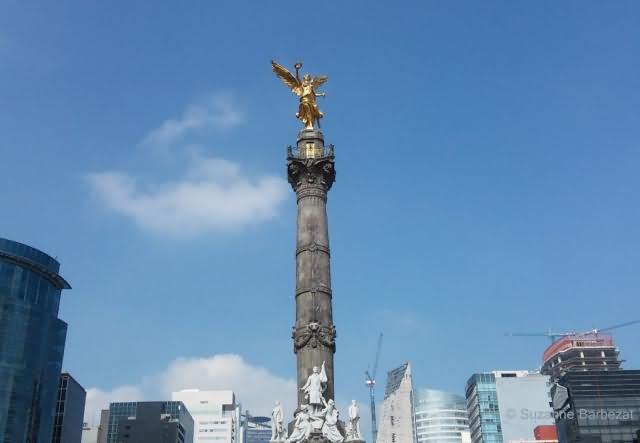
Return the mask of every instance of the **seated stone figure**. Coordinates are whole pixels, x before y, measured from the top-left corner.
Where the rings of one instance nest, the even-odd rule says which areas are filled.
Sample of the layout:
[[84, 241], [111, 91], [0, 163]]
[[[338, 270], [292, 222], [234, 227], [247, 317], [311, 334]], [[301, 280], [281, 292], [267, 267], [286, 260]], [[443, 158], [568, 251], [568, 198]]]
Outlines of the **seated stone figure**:
[[311, 434], [312, 428], [309, 411], [309, 406], [305, 406], [296, 414], [295, 419], [294, 427], [293, 431], [290, 436], [286, 439], [286, 443], [294, 443], [306, 441]]
[[335, 443], [341, 443], [345, 440], [338, 428], [338, 412], [332, 399], [330, 399], [327, 403], [326, 407], [323, 411], [324, 415], [324, 423], [322, 427], [322, 435], [327, 438], [330, 442]]

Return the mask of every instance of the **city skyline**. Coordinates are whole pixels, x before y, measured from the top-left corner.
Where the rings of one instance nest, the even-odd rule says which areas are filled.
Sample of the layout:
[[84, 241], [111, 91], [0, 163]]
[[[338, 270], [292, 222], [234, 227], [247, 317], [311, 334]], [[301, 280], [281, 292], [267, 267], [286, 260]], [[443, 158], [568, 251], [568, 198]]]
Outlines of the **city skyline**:
[[[155, 400], [180, 388], [233, 389], [242, 405], [257, 415], [267, 415], [274, 400], [295, 402], [295, 367], [290, 338], [294, 295], [295, 200], [286, 181], [286, 145], [294, 145], [298, 127], [291, 102], [274, 80], [269, 61], [274, 58], [289, 66], [301, 58], [310, 71], [329, 74], [322, 126], [327, 144], [335, 144], [337, 178], [328, 205], [336, 327], [339, 332], [335, 364], [338, 405], [357, 399], [367, 422], [368, 393], [363, 373], [373, 361], [379, 331], [385, 334], [378, 374], [411, 360], [415, 386], [462, 394], [469, 375], [498, 368], [536, 369], [547, 345], [545, 339], [504, 337], [508, 331], [585, 330], [633, 320], [637, 308], [639, 244], [637, 108], [640, 103], [637, 20], [640, 6], [631, 2], [604, 5], [588, 2], [476, 5], [456, 3], [447, 8], [436, 3], [390, 8], [355, 1], [308, 11], [255, 5], [249, 12], [236, 5], [203, 5], [192, 10], [166, 5], [43, 5], [37, 9], [14, 2], [0, 5], [0, 96], [8, 110], [0, 118], [0, 144], [3, 148], [0, 203], [11, 216], [0, 220], [0, 236], [36, 247], [61, 261], [63, 277], [73, 284], [61, 300], [60, 318], [69, 324], [63, 367], [88, 390], [87, 400]], [[624, 369], [640, 368], [637, 325], [614, 332]], [[246, 382], [258, 378], [271, 388], [251, 393]], [[186, 372], [196, 381], [180, 385], [171, 377]], [[320, 30], [305, 39], [296, 36], [312, 27]], [[377, 396], [381, 401], [383, 381], [379, 374]], [[244, 23], [252, 24], [250, 33], [236, 29]]]

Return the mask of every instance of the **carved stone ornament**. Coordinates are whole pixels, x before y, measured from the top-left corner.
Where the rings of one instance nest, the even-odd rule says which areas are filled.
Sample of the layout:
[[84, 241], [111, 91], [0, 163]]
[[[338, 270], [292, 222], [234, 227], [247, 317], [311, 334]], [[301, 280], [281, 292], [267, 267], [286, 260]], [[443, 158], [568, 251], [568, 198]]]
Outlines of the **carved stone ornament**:
[[316, 322], [312, 322], [307, 325], [299, 328], [294, 328], [292, 336], [294, 343], [294, 352], [296, 353], [302, 348], [309, 346], [315, 348], [319, 346], [323, 346], [330, 349], [335, 353], [335, 340], [337, 333], [334, 325], [328, 326], [322, 325]]

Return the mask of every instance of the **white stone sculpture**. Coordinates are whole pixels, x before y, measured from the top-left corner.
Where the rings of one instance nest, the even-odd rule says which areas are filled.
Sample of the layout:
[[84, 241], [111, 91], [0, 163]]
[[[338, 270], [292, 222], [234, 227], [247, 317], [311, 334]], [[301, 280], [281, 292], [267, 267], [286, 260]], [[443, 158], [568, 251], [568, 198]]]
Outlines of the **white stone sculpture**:
[[357, 404], [356, 400], [352, 400], [352, 402], [348, 410], [349, 422], [348, 422], [346, 431], [347, 435], [347, 441], [362, 441], [362, 436], [360, 430], [360, 423], [359, 408]]
[[272, 418], [271, 422], [272, 428], [272, 433], [270, 442], [277, 443], [284, 442], [286, 438], [286, 431], [283, 425], [284, 418], [284, 414], [283, 409], [279, 401], [275, 401], [275, 406], [272, 412]]
[[290, 436], [286, 439], [286, 443], [293, 443], [302, 442], [308, 439], [310, 435], [312, 430], [312, 426], [310, 420], [310, 415], [308, 409], [311, 406], [307, 406], [301, 408], [299, 412], [295, 416], [295, 420], [294, 427], [293, 431]]
[[324, 415], [324, 423], [322, 427], [322, 435], [332, 443], [341, 443], [345, 440], [338, 428], [338, 412], [332, 399], [330, 399], [327, 403], [326, 407], [323, 411]]
[[306, 393], [305, 397], [308, 401], [308, 403], [312, 408], [311, 413], [321, 411], [325, 403], [323, 395], [328, 380], [325, 369], [325, 362], [323, 362], [320, 370], [317, 366], [313, 366], [313, 372], [308, 378], [306, 384], [300, 389]]

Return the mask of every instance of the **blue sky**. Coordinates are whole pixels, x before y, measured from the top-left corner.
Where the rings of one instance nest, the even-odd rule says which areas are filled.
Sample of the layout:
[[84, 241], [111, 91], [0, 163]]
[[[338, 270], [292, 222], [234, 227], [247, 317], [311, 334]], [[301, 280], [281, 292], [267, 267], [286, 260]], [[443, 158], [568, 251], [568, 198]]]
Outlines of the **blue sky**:
[[[336, 144], [337, 181], [329, 196], [335, 322], [338, 329], [336, 388], [339, 397], [368, 400], [363, 378], [380, 330], [385, 334], [379, 373], [410, 359], [416, 385], [461, 393], [469, 374], [484, 370], [538, 367], [545, 339], [507, 338], [506, 331], [581, 330], [634, 320], [639, 309], [640, 213], [638, 202], [640, 154], [640, 4], [632, 1], [336, 2], [307, 4], [288, 2], [39, 2], [0, 2], [0, 208], [0, 235], [35, 246], [57, 257], [74, 290], [64, 293], [60, 316], [70, 324], [64, 366], [85, 386], [108, 391], [147, 380], [178, 358], [205, 359], [224, 354], [238, 354], [248, 368], [262, 368], [282, 382], [293, 378], [295, 367], [290, 336], [293, 315], [295, 200], [285, 181], [285, 146], [294, 143], [299, 124], [293, 117], [297, 102], [270, 70], [271, 58], [288, 66], [303, 59], [305, 71], [329, 74], [323, 128], [328, 143]], [[627, 368], [640, 368], [639, 328], [634, 325], [615, 334]]]

